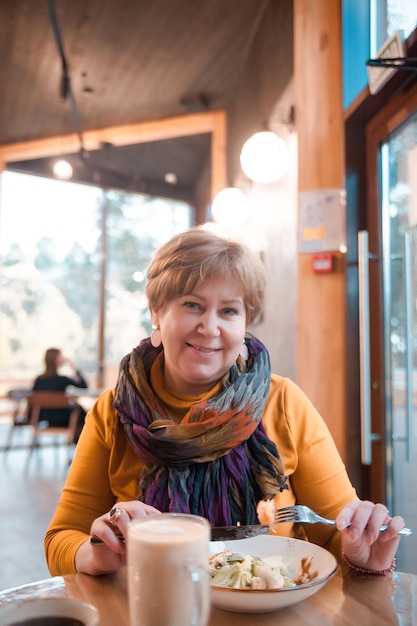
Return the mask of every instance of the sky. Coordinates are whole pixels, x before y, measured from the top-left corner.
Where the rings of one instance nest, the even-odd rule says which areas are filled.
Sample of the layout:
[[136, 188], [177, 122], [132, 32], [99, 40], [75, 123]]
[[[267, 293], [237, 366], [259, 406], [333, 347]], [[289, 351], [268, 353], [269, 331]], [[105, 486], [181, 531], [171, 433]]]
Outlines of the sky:
[[[6, 255], [12, 243], [17, 243], [27, 258], [33, 258], [37, 252], [36, 243], [43, 237], [50, 237], [64, 257], [76, 240], [86, 251], [93, 252], [99, 234], [96, 226], [97, 208], [102, 192], [100, 188], [74, 183], [5, 171], [0, 175], [0, 255]], [[182, 204], [183, 210], [171, 211], [172, 203], [159, 199], [153, 199], [151, 208], [140, 214], [142, 229], [146, 225], [161, 242], [168, 240], [175, 231], [186, 229], [190, 225], [189, 209]], [[143, 202], [143, 197], [138, 197], [138, 202], [124, 207], [127, 226], [138, 227], [138, 208]]]
[[94, 187], [48, 179], [5, 171], [1, 176], [0, 191], [0, 251], [3, 255], [9, 248], [11, 242], [18, 242], [23, 250], [34, 253], [33, 243], [41, 238], [50, 236], [59, 246], [63, 253], [69, 250], [74, 240], [78, 241], [88, 250], [96, 238], [91, 235], [96, 229], [91, 207], [96, 205], [101, 195], [101, 190]]

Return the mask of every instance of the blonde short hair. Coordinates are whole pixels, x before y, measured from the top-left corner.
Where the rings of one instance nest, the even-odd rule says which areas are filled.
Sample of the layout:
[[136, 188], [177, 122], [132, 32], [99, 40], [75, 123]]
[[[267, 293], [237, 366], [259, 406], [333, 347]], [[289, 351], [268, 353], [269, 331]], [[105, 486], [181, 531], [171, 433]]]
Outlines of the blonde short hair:
[[251, 324], [258, 316], [262, 309], [266, 282], [265, 272], [261, 259], [247, 246], [239, 241], [226, 238], [201, 227], [195, 227], [175, 235], [157, 251], [147, 270], [146, 294], [150, 310], [156, 312], [162, 308], [166, 303], [191, 292], [206, 280], [213, 277], [232, 277], [241, 289], [245, 307], [247, 325]]

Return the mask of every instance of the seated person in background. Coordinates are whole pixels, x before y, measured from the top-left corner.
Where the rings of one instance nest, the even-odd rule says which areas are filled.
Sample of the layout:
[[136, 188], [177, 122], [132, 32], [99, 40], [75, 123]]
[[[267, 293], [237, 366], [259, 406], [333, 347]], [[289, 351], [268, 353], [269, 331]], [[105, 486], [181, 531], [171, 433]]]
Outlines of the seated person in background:
[[[45, 371], [34, 380], [33, 391], [52, 391], [65, 392], [69, 386], [73, 386], [86, 389], [88, 385], [81, 373], [70, 359], [64, 357], [59, 349], [55, 348], [48, 348], [45, 353]], [[68, 426], [70, 416], [72, 409], [42, 409], [40, 416], [40, 421], [47, 421], [50, 426], [64, 427]], [[84, 409], [79, 404], [79, 414], [75, 442], [76, 442], [83, 427], [86, 413]], [[58, 374], [58, 368], [63, 365], [69, 365], [75, 372], [73, 377]]]

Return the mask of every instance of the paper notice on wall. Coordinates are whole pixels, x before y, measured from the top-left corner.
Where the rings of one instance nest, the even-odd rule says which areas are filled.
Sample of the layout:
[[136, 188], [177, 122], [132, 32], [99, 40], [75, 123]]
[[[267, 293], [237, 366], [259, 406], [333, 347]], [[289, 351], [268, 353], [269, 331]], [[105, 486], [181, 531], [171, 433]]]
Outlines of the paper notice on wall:
[[309, 253], [337, 251], [346, 252], [346, 219], [345, 215], [346, 205], [346, 190], [338, 188], [331, 188], [300, 192], [299, 197], [299, 253]]
[[409, 152], [408, 159], [408, 179], [410, 187], [409, 202], [409, 210], [408, 214], [409, 218], [409, 228], [413, 227], [417, 225], [417, 145]]

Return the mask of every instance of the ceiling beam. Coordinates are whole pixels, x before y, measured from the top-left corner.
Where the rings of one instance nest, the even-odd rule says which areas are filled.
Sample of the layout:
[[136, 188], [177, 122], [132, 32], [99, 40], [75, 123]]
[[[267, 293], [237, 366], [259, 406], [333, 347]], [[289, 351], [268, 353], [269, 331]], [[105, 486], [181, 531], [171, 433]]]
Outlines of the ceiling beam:
[[[226, 170], [226, 113], [222, 111], [209, 111], [126, 125], [114, 126], [97, 130], [91, 130], [83, 132], [83, 146], [85, 150], [97, 150], [106, 142], [116, 147], [156, 141], [197, 134], [210, 133], [212, 138], [211, 153], [211, 198], [221, 189], [226, 186], [227, 177]], [[74, 133], [72, 134], [22, 142], [0, 146], [0, 165], [25, 160], [56, 156], [73, 153], [80, 150], [80, 137]]]

